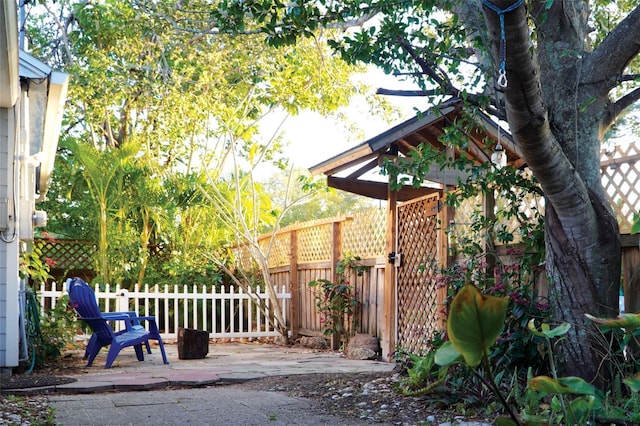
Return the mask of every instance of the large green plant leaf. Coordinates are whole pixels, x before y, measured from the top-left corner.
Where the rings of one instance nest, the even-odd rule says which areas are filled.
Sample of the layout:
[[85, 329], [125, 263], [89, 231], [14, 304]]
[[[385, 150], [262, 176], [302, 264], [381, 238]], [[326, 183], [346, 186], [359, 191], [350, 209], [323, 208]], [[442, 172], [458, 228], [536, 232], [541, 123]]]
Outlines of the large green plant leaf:
[[588, 319], [598, 324], [603, 326], [619, 328], [623, 328], [628, 331], [640, 328], [640, 314], [636, 313], [626, 313], [618, 316], [614, 318], [607, 318], [609, 319], [595, 317], [589, 314], [584, 314]]
[[437, 365], [442, 366], [448, 366], [460, 361], [461, 359], [461, 353], [453, 345], [451, 341], [447, 341], [436, 351], [434, 360]]
[[630, 388], [632, 392], [640, 392], [640, 373], [632, 377], [626, 378], [624, 379], [624, 383]]
[[502, 329], [505, 320], [509, 297], [498, 297], [483, 295], [474, 285], [465, 285], [454, 298], [451, 304], [447, 325], [448, 337], [457, 350], [461, 353], [466, 363], [473, 367], [477, 366], [497, 339]]
[[533, 378], [529, 382], [530, 389], [541, 392], [545, 392], [551, 394], [558, 394], [562, 395], [566, 394], [595, 395], [595, 389], [596, 388], [581, 378], [577, 377], [565, 377], [556, 379], [546, 376], [538, 376]]
[[531, 333], [536, 336], [549, 338], [549, 339], [560, 336], [566, 334], [569, 330], [571, 326], [569, 323], [563, 323], [556, 327], [551, 329], [549, 324], [545, 323], [541, 324], [540, 328], [536, 328], [535, 324], [535, 320], [531, 319], [528, 323], [528, 328]]

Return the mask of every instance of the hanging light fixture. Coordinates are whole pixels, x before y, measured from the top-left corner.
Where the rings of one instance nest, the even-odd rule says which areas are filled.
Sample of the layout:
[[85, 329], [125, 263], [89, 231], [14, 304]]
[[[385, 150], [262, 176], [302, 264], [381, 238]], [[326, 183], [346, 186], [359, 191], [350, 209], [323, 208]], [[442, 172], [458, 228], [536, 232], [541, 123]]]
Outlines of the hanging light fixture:
[[501, 169], [507, 165], [507, 158], [506, 153], [501, 145], [500, 141], [498, 141], [491, 156], [491, 161], [497, 169]]

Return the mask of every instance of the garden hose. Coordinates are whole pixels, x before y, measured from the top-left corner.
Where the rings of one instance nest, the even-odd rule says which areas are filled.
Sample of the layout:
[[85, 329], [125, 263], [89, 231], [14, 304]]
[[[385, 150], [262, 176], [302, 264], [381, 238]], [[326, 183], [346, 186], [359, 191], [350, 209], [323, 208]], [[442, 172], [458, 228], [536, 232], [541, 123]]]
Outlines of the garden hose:
[[30, 359], [30, 364], [26, 373], [31, 373], [34, 369], [36, 358], [36, 354], [34, 341], [41, 337], [39, 307], [37, 299], [34, 292], [29, 289], [27, 289], [25, 293], [26, 297], [25, 310], [25, 325], [29, 356], [28, 357], [28, 362]]

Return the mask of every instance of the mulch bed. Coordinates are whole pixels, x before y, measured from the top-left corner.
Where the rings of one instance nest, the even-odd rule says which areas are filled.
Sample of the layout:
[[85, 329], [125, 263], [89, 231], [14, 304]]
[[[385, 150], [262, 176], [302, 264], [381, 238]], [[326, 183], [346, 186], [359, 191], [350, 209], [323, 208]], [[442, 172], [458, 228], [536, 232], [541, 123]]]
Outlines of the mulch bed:
[[78, 380], [72, 377], [58, 376], [49, 374], [37, 373], [21, 373], [23, 374], [0, 375], [0, 390], [24, 389], [27, 388], [42, 387], [60, 385], [74, 382]]

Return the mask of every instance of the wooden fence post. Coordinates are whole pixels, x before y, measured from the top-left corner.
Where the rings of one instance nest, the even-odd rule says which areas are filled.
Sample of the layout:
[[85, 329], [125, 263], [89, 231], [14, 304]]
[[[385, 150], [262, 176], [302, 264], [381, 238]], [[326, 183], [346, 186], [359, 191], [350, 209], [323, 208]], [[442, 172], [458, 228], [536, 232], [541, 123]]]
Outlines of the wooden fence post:
[[[337, 267], [342, 251], [342, 221], [336, 221], [332, 223], [331, 254], [331, 276], [334, 283], [338, 281]], [[339, 349], [341, 341], [341, 336], [333, 334], [331, 336], [331, 348], [335, 350]]]
[[289, 309], [290, 327], [292, 335], [292, 339], [296, 339], [298, 337], [299, 315], [299, 289], [298, 266], [298, 239], [296, 230], [292, 230], [290, 233], [290, 266], [289, 264], [290, 284], [291, 302], [289, 305]]
[[628, 235], [621, 239], [623, 261], [622, 265], [623, 273], [622, 281], [624, 294], [624, 304], [625, 312], [630, 313], [635, 313], [640, 312], [640, 249], [639, 244], [640, 235]]

